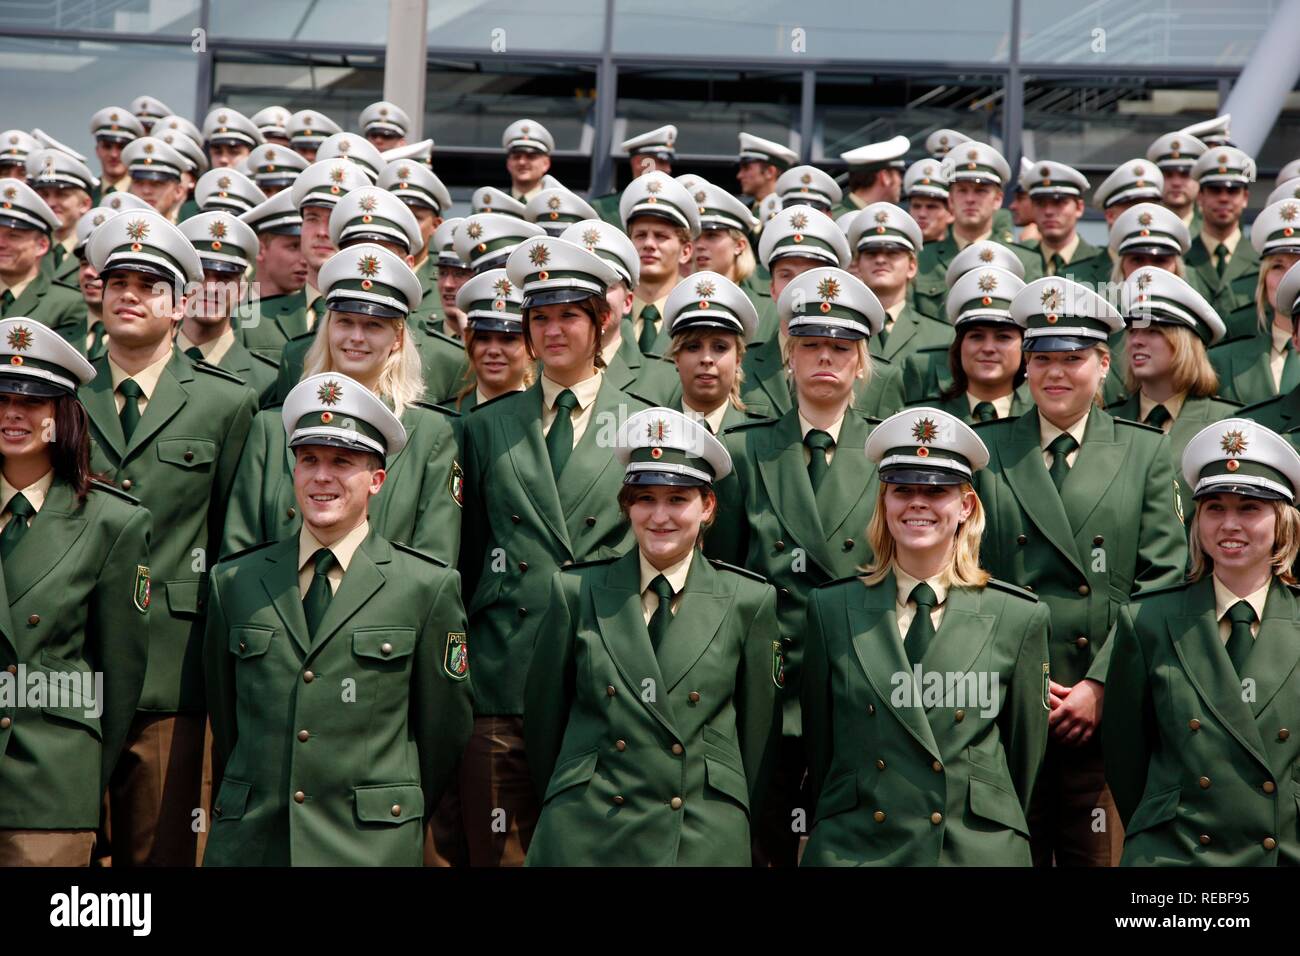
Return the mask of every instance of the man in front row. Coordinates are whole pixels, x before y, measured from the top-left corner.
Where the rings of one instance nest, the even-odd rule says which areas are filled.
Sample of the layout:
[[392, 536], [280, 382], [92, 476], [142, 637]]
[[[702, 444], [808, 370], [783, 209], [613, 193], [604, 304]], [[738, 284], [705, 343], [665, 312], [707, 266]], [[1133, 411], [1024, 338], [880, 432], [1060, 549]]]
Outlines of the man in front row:
[[288, 394], [282, 418], [295, 459], [293, 490], [304, 523], [298, 533], [271, 544], [259, 545], [219, 563], [213, 572], [204, 658], [218, 785], [204, 865], [422, 865], [425, 822], [431, 816], [468, 741], [472, 725], [466, 621], [457, 574], [437, 558], [384, 539], [368, 523], [369, 502], [385, 483], [385, 459], [400, 454], [407, 437], [399, 419], [369, 389], [336, 372], [309, 376]]

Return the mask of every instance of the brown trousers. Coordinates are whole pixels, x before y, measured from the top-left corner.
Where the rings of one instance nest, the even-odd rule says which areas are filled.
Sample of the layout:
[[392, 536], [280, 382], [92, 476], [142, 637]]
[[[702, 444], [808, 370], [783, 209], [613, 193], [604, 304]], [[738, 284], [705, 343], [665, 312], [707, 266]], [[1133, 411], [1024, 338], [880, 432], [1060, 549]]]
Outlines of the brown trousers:
[[533, 786], [524, 751], [522, 716], [475, 717], [473, 731], [461, 765], [459, 792], [462, 825], [470, 865], [478, 867], [509, 867], [522, 865], [540, 813], [540, 800]]
[[1040, 867], [1060, 866], [1099, 867], [1117, 866], [1122, 852], [1124, 836], [1123, 826], [1105, 779], [1100, 734], [1083, 747], [1071, 747], [1049, 740], [1046, 757], [1031, 799], [1029, 817], [1033, 863]]
[[[109, 785], [109, 811], [112, 845], [112, 866], [196, 866], [202, 849], [199, 839], [204, 827], [204, 815], [195, 811], [208, 809], [211, 788], [210, 737], [206, 732], [206, 717], [198, 714], [166, 714], [141, 712], [136, 715]], [[209, 797], [204, 798], [205, 776]]]
[[58, 830], [0, 829], [0, 868], [15, 867], [86, 867], [90, 865], [92, 849], [95, 841], [95, 830]]

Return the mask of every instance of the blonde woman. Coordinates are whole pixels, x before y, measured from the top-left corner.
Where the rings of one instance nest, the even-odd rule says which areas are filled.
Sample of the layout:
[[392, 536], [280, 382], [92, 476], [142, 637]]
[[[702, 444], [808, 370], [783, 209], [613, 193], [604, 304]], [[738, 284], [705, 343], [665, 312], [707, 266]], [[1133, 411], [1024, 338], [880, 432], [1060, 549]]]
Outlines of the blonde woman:
[[[1258, 422], [1281, 434], [1288, 433], [1294, 444], [1300, 445], [1300, 435], [1295, 432], [1300, 424], [1300, 386], [1284, 392], [1277, 397], [1242, 409], [1241, 416]], [[1289, 316], [1293, 327], [1300, 323], [1300, 262], [1289, 268], [1276, 288], [1276, 310]], [[1293, 332], [1292, 341], [1292, 353], [1300, 346], [1297, 341], [1298, 336]]]
[[[1121, 290], [1121, 308], [1127, 327], [1123, 340], [1128, 362], [1124, 380], [1130, 399], [1106, 407], [1115, 418], [1137, 421], [1159, 428], [1169, 436], [1171, 460], [1177, 475], [1184, 448], [1192, 436], [1209, 424], [1236, 414], [1238, 405], [1217, 399], [1218, 381], [1206, 349], [1222, 340], [1227, 330], [1211, 305], [1184, 280], [1156, 266], [1145, 266], [1133, 272]], [[1191, 489], [1180, 484], [1181, 501], [1191, 502]]]
[[814, 822], [801, 865], [1030, 866], [1031, 857], [1026, 816], [1048, 735], [1047, 654], [1050, 614], [1029, 592], [994, 581], [979, 565], [984, 516], [971, 476], [988, 462], [988, 452], [972, 428], [942, 410], [923, 407], [904, 410], [877, 426], [866, 443], [866, 455], [881, 477], [875, 509], [866, 532], [875, 556], [860, 574], [813, 590], [808, 605], [802, 694], [804, 743], [808, 756]]
[[[420, 356], [405, 319], [421, 299], [420, 281], [402, 258], [378, 245], [366, 243], [335, 254], [320, 270], [321, 292], [328, 310], [304, 359], [304, 377], [334, 371], [361, 382], [389, 404], [409, 434], [405, 448], [389, 461], [384, 485], [371, 504], [371, 522], [389, 540], [423, 550], [454, 566], [458, 553], [464, 483], [451, 421], [453, 412], [424, 403]], [[295, 532], [302, 521], [293, 497], [292, 468], [278, 406], [257, 415], [236, 474], [222, 542], [223, 557], [262, 542], [278, 540]]]
[[456, 295], [456, 308], [466, 316], [465, 346], [469, 361], [466, 379], [452, 404], [464, 416], [474, 407], [506, 394], [525, 389], [535, 381], [534, 363], [528, 352], [523, 333], [522, 292], [511, 283], [503, 267], [480, 273], [461, 286]]
[[1190, 580], [1148, 595], [1120, 612], [1107, 681], [1109, 692], [1103, 722], [1106, 774], [1125, 826], [1123, 865], [1296, 866], [1300, 861], [1295, 790], [1300, 774], [1300, 750], [1293, 730], [1300, 721], [1300, 670], [1296, 666], [1300, 628], [1300, 594], [1293, 571], [1300, 546], [1300, 512], [1295, 508], [1300, 481], [1300, 456], [1279, 435], [1256, 423], [1238, 417], [1213, 424], [1192, 438], [1181, 461], [1184, 480], [1195, 489]]
[[710, 183], [701, 180], [695, 186], [693, 195], [700, 207], [701, 234], [694, 242], [693, 273], [709, 271], [723, 276], [744, 290], [759, 313], [770, 313], [774, 307], [770, 293], [764, 288], [754, 289], [750, 280], [756, 270], [757, 262], [750, 238], [759, 226], [746, 205], [730, 193]]
[[1212, 352], [1210, 357], [1220, 377], [1222, 396], [1244, 404], [1254, 404], [1288, 393], [1300, 385], [1300, 360], [1291, 344], [1294, 329], [1290, 310], [1279, 306], [1277, 292], [1283, 277], [1300, 259], [1300, 201], [1291, 199], [1277, 202], [1264, 209], [1251, 227], [1251, 242], [1260, 257], [1259, 274], [1255, 294], [1257, 332], [1226, 343]]

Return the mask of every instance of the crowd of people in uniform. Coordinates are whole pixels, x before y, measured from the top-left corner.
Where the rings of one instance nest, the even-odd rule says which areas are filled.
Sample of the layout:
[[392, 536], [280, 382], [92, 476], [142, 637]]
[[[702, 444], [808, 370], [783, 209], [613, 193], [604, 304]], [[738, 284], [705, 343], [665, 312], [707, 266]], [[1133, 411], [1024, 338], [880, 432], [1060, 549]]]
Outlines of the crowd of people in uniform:
[[[621, 192], [586, 199], [548, 175], [554, 140], [542, 122], [521, 118], [502, 133], [510, 188], [481, 187], [463, 219], [403, 110], [383, 101], [362, 111], [357, 134], [316, 111], [212, 109], [199, 128], [150, 96], [91, 117], [97, 165], [40, 130], [0, 132], [0, 865], [1294, 865], [1300, 862], [1300, 510], [1300, 160], [1290, 163], [1248, 229], [1243, 222], [1256, 162], [1231, 142], [1227, 116], [1165, 134], [1097, 186], [1063, 162], [1024, 159], [1015, 173], [995, 146], [946, 128], [929, 134], [921, 160], [903, 136], [843, 153], [847, 179], [806, 164], [787, 145], [740, 133], [735, 196], [728, 185], [673, 173], [677, 130], [668, 125], [623, 142], [632, 178]], [[1106, 247], [1090, 246], [1077, 231], [1090, 192], [1109, 229]], [[65, 692], [93, 677], [95, 706]]]

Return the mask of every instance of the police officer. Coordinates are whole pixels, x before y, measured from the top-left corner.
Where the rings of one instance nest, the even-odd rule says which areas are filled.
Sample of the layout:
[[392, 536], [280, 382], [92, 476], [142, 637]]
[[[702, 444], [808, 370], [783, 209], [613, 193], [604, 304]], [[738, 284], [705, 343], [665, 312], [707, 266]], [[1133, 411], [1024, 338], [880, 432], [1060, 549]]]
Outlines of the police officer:
[[[529, 201], [517, 200], [508, 193], [491, 186], [485, 186], [475, 190], [471, 197], [471, 209], [473, 213], [495, 213], [525, 220]], [[532, 194], [533, 198], [541, 191], [549, 187], [543, 181]], [[545, 176], [544, 181], [553, 177]]]
[[289, 147], [278, 142], [267, 142], [251, 151], [246, 161], [246, 165], [256, 185], [266, 197], [270, 197], [290, 187], [308, 164], [305, 159]]
[[174, 115], [174, 111], [163, 102], [152, 96], [143, 95], [132, 100], [130, 107], [131, 112], [141, 124], [145, 134], [149, 133], [158, 120], [169, 115]]
[[911, 144], [905, 136], [898, 135], [886, 141], [869, 144], [841, 154], [840, 158], [849, 168], [846, 192], [841, 203], [832, 210], [832, 216], [836, 218], [845, 213], [863, 209], [876, 202], [898, 203], [901, 196], [902, 176], [907, 166], [904, 157]]
[[[418, 349], [405, 318], [419, 297], [418, 281], [403, 259], [379, 245], [364, 242], [337, 253], [320, 272], [326, 311], [303, 361], [299, 378], [325, 372], [345, 373], [392, 405], [409, 438], [403, 451], [388, 462], [386, 486], [372, 504], [371, 521], [387, 540], [408, 544], [451, 564], [457, 553], [464, 491], [449, 410], [425, 403]], [[281, 538], [298, 528], [301, 509], [295, 505], [287, 473], [289, 463], [283, 431], [277, 428], [277, 409], [269, 408], [255, 419], [234, 483], [222, 541], [222, 555], [229, 555], [257, 543]]]
[[1121, 611], [1113, 644], [1103, 725], [1107, 777], [1126, 827], [1124, 865], [1278, 866], [1300, 864], [1294, 783], [1300, 760], [1291, 729], [1300, 715], [1300, 672], [1295, 667], [1300, 648], [1300, 594], [1293, 573], [1300, 537], [1300, 514], [1294, 506], [1300, 482], [1300, 455], [1277, 435], [1255, 422], [1233, 417], [1206, 427], [1189, 442], [1181, 462], [1184, 479], [1195, 491], [1190, 581], [1146, 595]]
[[141, 137], [128, 144], [121, 153], [130, 175], [130, 192], [147, 202], [173, 225], [179, 220], [180, 210], [186, 198], [186, 188], [182, 180], [184, 171], [188, 169], [188, 164], [182, 154], [162, 140], [152, 137]]
[[755, 254], [751, 240], [761, 225], [740, 200], [714, 184], [700, 181], [692, 194], [698, 203], [701, 230], [693, 245], [693, 272], [712, 271], [724, 276], [744, 290], [759, 311], [773, 312], [775, 308], [770, 296], [768, 279], [759, 280]]
[[233, 323], [240, 342], [251, 351], [278, 363], [285, 343], [308, 331], [305, 289], [310, 269], [301, 242], [302, 220], [289, 189], [284, 189], [238, 218], [255, 232], [258, 240], [255, 263], [257, 279], [251, 284], [248, 302], [242, 303]]
[[109, 789], [115, 865], [194, 865], [197, 850], [193, 811], [201, 806], [205, 723], [200, 653], [207, 568], [215, 561], [235, 469], [257, 404], [257, 394], [234, 375], [205, 362], [194, 363], [176, 349], [172, 337], [185, 309], [185, 287], [202, 281], [201, 261], [186, 236], [154, 211], [126, 211], [105, 221], [91, 236], [87, 256], [103, 282], [103, 316], [109, 337], [107, 353], [93, 363], [96, 375], [79, 393], [89, 415], [93, 467], [149, 507], [156, 528], [167, 530], [152, 539], [151, 567], [155, 590], [145, 683], [137, 712]]
[[285, 107], [278, 105], [272, 105], [259, 110], [250, 117], [251, 122], [262, 136], [265, 144], [272, 144], [286, 148], [290, 147], [289, 125], [291, 114]]
[[550, 153], [555, 149], [554, 138], [542, 124], [530, 119], [521, 119], [510, 124], [502, 133], [502, 147], [507, 153], [506, 165], [511, 181], [510, 195], [516, 202], [525, 203], [539, 190], [543, 188], [542, 179], [551, 167]]
[[[696, 421], [667, 408], [651, 408], [633, 415], [620, 427], [615, 455], [626, 471], [618, 501], [634, 531], [636, 548], [556, 572], [529, 669], [525, 694], [525, 736], [530, 770], [542, 807], [527, 861], [529, 865], [630, 865], [749, 866], [751, 819], [760, 813], [765, 781], [779, 735], [780, 644], [773, 588], [756, 575], [707, 561], [697, 543], [718, 506], [713, 487], [732, 467], [724, 446]], [[647, 679], [659, 692], [644, 694]]]
[[1256, 162], [1235, 146], [1208, 147], [1192, 167], [1191, 176], [1198, 184], [1197, 203], [1202, 215], [1202, 222], [1186, 258], [1190, 281], [1214, 306], [1234, 336], [1253, 333], [1257, 316], [1255, 300], [1260, 269], [1259, 250], [1251, 243], [1243, 242], [1242, 216], [1249, 202], [1249, 187], [1256, 179]]
[[920, 228], [924, 243], [940, 242], [947, 237], [953, 218], [949, 200], [949, 191], [942, 164], [933, 159], [923, 159], [911, 165], [905, 172], [901, 197], [907, 202], [907, 210]]
[[103, 284], [87, 257], [86, 246], [90, 236], [97, 227], [118, 212], [108, 207], [96, 207], [85, 214], [79, 219], [77, 227], [77, 243], [73, 251], [78, 264], [77, 282], [86, 308], [87, 335], [81, 344], [83, 353], [92, 361], [102, 355], [107, 345], [104, 325], [102, 319]]
[[217, 107], [209, 112], [202, 125], [202, 134], [213, 168], [236, 168], [244, 163], [252, 149], [264, 141], [256, 125], [240, 112], [226, 107]]
[[84, 163], [58, 150], [45, 149], [29, 154], [27, 167], [29, 183], [58, 217], [59, 225], [52, 233], [50, 254], [42, 258], [42, 267], [48, 271], [53, 281], [65, 285], [76, 285], [77, 261], [73, 251], [77, 240], [76, 223], [92, 206], [91, 197], [99, 183]]
[[905, 409], [873, 429], [865, 453], [881, 475], [875, 510], [865, 531], [876, 556], [859, 574], [813, 589], [808, 602], [803, 683], [804, 736], [815, 815], [802, 865], [922, 865], [1029, 866], [1031, 859], [1026, 813], [1048, 739], [1048, 609], [1027, 592], [995, 580], [978, 562], [984, 510], [972, 487], [973, 475], [988, 462], [988, 451], [969, 425], [937, 408]]
[[869, 288], [840, 269], [822, 266], [795, 276], [780, 293], [777, 307], [790, 332], [782, 350], [797, 392], [797, 404], [778, 419], [739, 424], [723, 434], [736, 469], [734, 475], [719, 487], [720, 514], [706, 542], [707, 553], [759, 573], [777, 587], [779, 620], [785, 651], [783, 742], [768, 813], [755, 828], [755, 860], [763, 865], [794, 866], [800, 834], [797, 810], [811, 810], [799, 792], [805, 763], [798, 739], [801, 733], [799, 695], [806, 603], [812, 587], [851, 573], [871, 555], [864, 531], [875, 503], [876, 469], [864, 465], [853, 449], [863, 447], [873, 425], [853, 405], [854, 385], [873, 374], [866, 341], [883, 327], [887, 313]]
[[[476, 641], [475, 730], [461, 767], [460, 794], [471, 865], [520, 865], [528, 848], [539, 807], [525, 759], [522, 726], [524, 683], [537, 626], [548, 597], [552, 575], [562, 564], [622, 553], [633, 538], [621, 514], [608, 506], [622, 484], [623, 471], [614, 464], [607, 428], [646, 406], [604, 379], [601, 373], [600, 334], [609, 312], [605, 291], [618, 275], [604, 257], [561, 239], [534, 237], [517, 246], [507, 261], [508, 279], [524, 293], [524, 326], [530, 354], [542, 362], [538, 384], [474, 408], [464, 424], [463, 453], [466, 486], [477, 491], [467, 501], [460, 559], [470, 623]], [[504, 809], [504, 833], [493, 823]]]
[[433, 240], [453, 202], [450, 193], [440, 179], [426, 166], [412, 159], [404, 159], [388, 163], [376, 183], [380, 187], [389, 190], [410, 209], [418, 224], [422, 241], [414, 255], [413, 267], [421, 283], [422, 297], [420, 305], [409, 317], [415, 328], [422, 328], [425, 323], [443, 319], [439, 306], [438, 263]]
[[25, 179], [27, 175], [26, 166], [26, 157], [33, 151], [42, 147], [31, 134], [21, 130], [11, 129], [0, 133], [0, 178], [8, 178]]
[[[679, 133], [674, 125], [666, 125], [653, 130], [630, 138], [622, 142], [620, 149], [627, 155], [633, 180], [647, 172], [658, 171], [671, 175], [676, 156], [675, 145]], [[591, 204], [600, 218], [609, 223], [621, 227], [622, 223], [619, 212], [620, 192], [616, 190], [600, 197], [592, 198]]]
[[[293, 491], [304, 521], [299, 531], [220, 563], [213, 573], [210, 616], [203, 653], [216, 756], [223, 768], [204, 865], [421, 865], [425, 825], [448, 784], [470, 729], [470, 696], [465, 618], [456, 573], [432, 555], [389, 541], [369, 519], [369, 505], [386, 482], [386, 460], [402, 452], [406, 435], [399, 420], [370, 389], [335, 371], [307, 378], [291, 392], [280, 417], [293, 457]], [[351, 674], [358, 703], [341, 702], [333, 675]]]
[[[504, 269], [494, 269], [473, 276], [457, 292], [458, 309], [466, 315], [465, 347], [470, 366], [466, 381], [449, 404], [464, 416], [474, 407], [509, 393], [523, 390], [535, 382], [535, 371], [524, 340], [522, 309], [522, 291], [514, 286]], [[463, 423], [463, 418], [454, 420], [459, 429]]]
[[200, 212], [226, 211], [238, 216], [265, 202], [267, 197], [253, 181], [233, 168], [219, 167], [211, 170], [200, 177], [196, 185], [194, 199]]
[[525, 206], [523, 218], [540, 226], [550, 235], [559, 237], [572, 223], [597, 218], [597, 213], [588, 203], [565, 187], [558, 186], [543, 189], [533, 195]]
[[635, 342], [644, 355], [662, 356], [668, 347], [670, 335], [663, 320], [663, 303], [680, 278], [679, 268], [691, 262], [694, 252], [693, 244], [701, 232], [699, 206], [693, 195], [678, 182], [664, 173], [653, 171], [636, 178], [623, 192], [619, 208], [623, 226], [637, 250], [641, 264], [639, 281], [634, 291], [632, 319]]
[[[1030, 833], [1035, 865], [1112, 866], [1117, 860], [1123, 829], [1105, 785], [1099, 741], [1095, 735], [1109, 657], [1107, 637], [1120, 609], [1136, 591], [1178, 582], [1186, 563], [1186, 545], [1167, 437], [1152, 427], [1115, 419], [1094, 405], [1109, 365], [1108, 338], [1123, 324], [1119, 313], [1095, 292], [1060, 277], [1046, 277], [1027, 284], [1011, 301], [1010, 314], [1025, 330], [1029, 385], [1036, 407], [1020, 416], [981, 424], [976, 431], [990, 450], [990, 466], [975, 477], [988, 522], [981, 559], [992, 574], [1035, 593], [1051, 612], [1051, 732], [1046, 759], [1030, 809]], [[1105, 811], [1104, 830], [1095, 826], [1098, 809]]]
[[[148, 641], [150, 513], [127, 494], [91, 478], [89, 436], [76, 388], [92, 379], [95, 371], [75, 347], [49, 329], [24, 317], [0, 320], [0, 561], [3, 565], [0, 600], [0, 663], [11, 692], [0, 712], [0, 866], [84, 866], [90, 863], [102, 796], [125, 741], [143, 685]], [[28, 680], [38, 674], [48, 679], [55, 695], [33, 707], [16, 707], [29, 687]], [[87, 685], [93, 673], [103, 679], [98, 688]]]
[[289, 119], [288, 128], [291, 147], [310, 164], [316, 162], [318, 149], [328, 137], [342, 131], [339, 125], [327, 116], [315, 110], [302, 110], [292, 114]]
[[169, 116], [157, 121], [154, 126], [155, 138], [160, 139], [179, 153], [183, 161], [181, 180], [185, 198], [177, 214], [177, 221], [182, 221], [201, 211], [193, 195], [200, 177], [209, 170], [210, 164], [203, 146], [202, 133], [189, 121], [179, 116]]
[[[463, 328], [464, 317], [456, 307], [457, 291], [474, 273], [456, 251], [455, 237], [459, 227], [465, 222], [465, 218], [453, 217], [444, 220], [435, 231], [431, 241], [431, 260], [436, 254], [436, 307], [424, 313], [427, 321], [429, 317], [436, 317], [441, 320], [443, 334], [453, 337], [459, 335]], [[421, 310], [431, 309], [422, 299]]]
[[381, 154], [369, 141], [354, 133], [340, 132], [328, 137], [318, 146], [315, 162], [340, 159], [346, 160], [358, 166], [365, 175], [369, 184], [375, 184], [386, 163]]
[[764, 198], [755, 208], [756, 215], [760, 205], [769, 201], [774, 194], [779, 200], [778, 209], [794, 205], [806, 205], [830, 215], [832, 209], [840, 203], [843, 197], [842, 189], [829, 174], [813, 166], [803, 165], [788, 168], [777, 179], [775, 193]]
[[19, 180], [2, 180], [0, 184], [0, 318], [23, 316], [53, 329], [75, 345], [81, 346], [86, 333], [84, 308], [79, 294], [67, 285], [56, 283], [51, 278], [52, 270], [43, 269], [42, 263], [52, 248], [52, 238], [62, 225], [58, 216], [31, 187]]
[[1083, 193], [1089, 188], [1089, 180], [1076, 170], [1062, 163], [1041, 160], [1034, 163], [1031, 170], [1021, 176], [1021, 183], [1030, 197], [1040, 239], [1027, 241], [1019, 247], [1031, 251], [1026, 273], [1033, 275], [1061, 276], [1094, 289], [1109, 281], [1113, 266], [1106, 249], [1092, 246], [1077, 233], [1077, 223], [1084, 211]]
[[269, 402], [273, 393], [278, 367], [274, 359], [251, 351], [241, 344], [231, 324], [231, 318], [244, 297], [243, 276], [256, 253], [258, 238], [251, 228], [228, 211], [204, 212], [184, 222], [179, 228], [199, 255], [203, 271], [202, 293], [189, 299], [176, 339], [177, 348], [194, 361], [203, 361], [228, 371], [253, 388], [262, 404]]
[[[1258, 422], [1280, 433], [1288, 433], [1294, 444], [1300, 445], [1300, 436], [1296, 436], [1294, 431], [1300, 424], [1300, 385], [1272, 399], [1247, 406], [1241, 410], [1240, 415]], [[1290, 316], [1293, 329], [1300, 328], [1300, 260], [1287, 270], [1276, 287], [1276, 312]], [[1291, 354], [1298, 348], [1296, 341], [1300, 336], [1293, 330], [1291, 342]]]
[[[130, 176], [122, 157], [122, 149], [135, 139], [146, 135], [143, 125], [131, 112], [123, 108], [110, 106], [97, 111], [91, 118], [90, 133], [95, 142], [95, 153], [101, 168], [101, 181], [92, 195], [93, 203], [98, 204], [105, 195], [115, 192], [128, 192], [130, 185]], [[7, 141], [9, 146], [19, 146], [11, 140]]]
[[1206, 145], [1186, 131], [1176, 131], [1161, 136], [1152, 143], [1146, 153], [1147, 159], [1159, 167], [1163, 176], [1162, 203], [1178, 216], [1190, 233], [1199, 232], [1201, 213], [1197, 203], [1198, 185], [1190, 173], [1196, 161], [1205, 151]]
[[740, 185], [742, 195], [749, 198], [751, 208], [756, 210], [763, 199], [777, 191], [776, 181], [787, 170], [798, 163], [799, 157], [795, 151], [779, 143], [742, 132], [739, 135], [739, 149], [736, 178]]
[[391, 102], [379, 101], [368, 106], [360, 113], [359, 122], [363, 136], [378, 150], [383, 151], [406, 145], [411, 125], [410, 117], [404, 110]]

